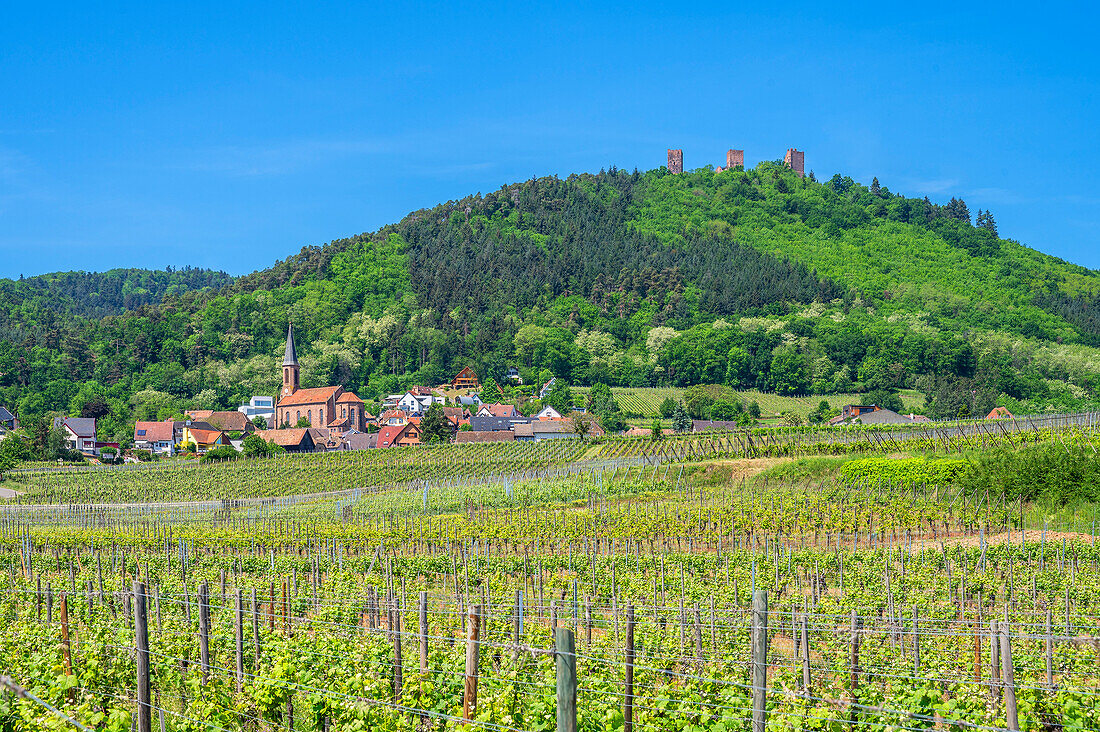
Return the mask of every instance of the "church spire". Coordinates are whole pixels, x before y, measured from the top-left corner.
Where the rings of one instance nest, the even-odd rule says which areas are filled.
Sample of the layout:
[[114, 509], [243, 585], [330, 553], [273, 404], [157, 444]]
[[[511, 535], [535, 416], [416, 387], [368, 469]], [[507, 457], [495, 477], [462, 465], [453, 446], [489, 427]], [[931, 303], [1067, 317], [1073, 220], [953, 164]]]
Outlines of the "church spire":
[[288, 333], [284, 358], [283, 366], [298, 366], [298, 363], [293, 335], [292, 324], [288, 326]]
[[283, 383], [281, 391], [281, 396], [285, 397], [290, 395], [299, 389], [299, 368], [291, 324], [288, 328], [288, 333], [285, 353], [282, 367], [283, 373]]

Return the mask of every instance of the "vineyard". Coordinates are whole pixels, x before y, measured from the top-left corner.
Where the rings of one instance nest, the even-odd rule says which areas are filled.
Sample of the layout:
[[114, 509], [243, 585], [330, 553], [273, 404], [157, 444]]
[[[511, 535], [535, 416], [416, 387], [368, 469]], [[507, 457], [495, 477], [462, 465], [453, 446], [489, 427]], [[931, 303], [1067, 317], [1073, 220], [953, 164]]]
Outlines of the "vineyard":
[[[965, 450], [1029, 443], [1093, 445], [1093, 415], [1075, 415], [994, 430], [972, 422], [902, 433], [879, 430], [766, 430], [662, 440], [561, 441], [401, 449], [130, 470], [52, 469], [19, 474], [26, 495], [0, 509], [0, 687], [0, 730], [191, 730], [735, 730], [1100, 729], [1100, 515], [1093, 504], [1069, 507], [1057, 519], [1021, 502], [965, 493], [952, 483]], [[760, 476], [779, 456], [838, 452], [859, 456], [827, 481], [792, 481]]]
[[[754, 390], [734, 390], [727, 387], [710, 387], [718, 395], [729, 395], [746, 404], [754, 401], [760, 406], [762, 414], [767, 417], [789, 412], [795, 414], [804, 419], [824, 400], [835, 410], [845, 405], [862, 403], [866, 395], [854, 393], [846, 393], [825, 395], [785, 396]], [[623, 413], [630, 416], [652, 417], [658, 415], [662, 403], [668, 398], [678, 401], [683, 399], [683, 389], [668, 387], [611, 387], [611, 391]], [[920, 410], [925, 398], [918, 391], [904, 390], [899, 393], [906, 411]], [[572, 387], [577, 396], [586, 397], [590, 389], [586, 387]]]

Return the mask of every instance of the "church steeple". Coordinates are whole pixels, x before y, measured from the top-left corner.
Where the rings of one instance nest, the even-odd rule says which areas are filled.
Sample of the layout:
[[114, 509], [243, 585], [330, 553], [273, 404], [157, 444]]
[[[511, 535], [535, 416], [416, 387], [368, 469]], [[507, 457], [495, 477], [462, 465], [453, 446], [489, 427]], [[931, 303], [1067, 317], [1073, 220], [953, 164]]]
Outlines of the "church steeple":
[[299, 387], [299, 369], [292, 329], [292, 325], [288, 325], [288, 333], [283, 364], [283, 383], [281, 393], [282, 396], [288, 396], [294, 393]]

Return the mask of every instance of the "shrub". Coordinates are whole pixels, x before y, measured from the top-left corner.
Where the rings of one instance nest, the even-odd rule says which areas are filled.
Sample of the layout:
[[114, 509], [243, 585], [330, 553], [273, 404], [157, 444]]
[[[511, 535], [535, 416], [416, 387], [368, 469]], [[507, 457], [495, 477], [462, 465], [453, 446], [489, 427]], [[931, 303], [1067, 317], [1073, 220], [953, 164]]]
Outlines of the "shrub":
[[856, 482], [887, 482], [911, 484], [920, 483], [932, 485], [954, 483], [969, 469], [970, 465], [966, 460], [956, 460], [916, 458], [897, 458], [874, 457], [853, 460], [845, 463], [841, 469], [841, 474], [845, 479]]
[[236, 449], [230, 446], [221, 446], [210, 450], [205, 453], [202, 458], [202, 462], [215, 462], [236, 459], [239, 455]]
[[1063, 505], [1081, 500], [1090, 501], [1100, 500], [1100, 456], [1083, 447], [1064, 445], [1060, 442], [1028, 446], [1018, 450], [1003, 448], [982, 453], [960, 477], [959, 484], [973, 495], [986, 492], [1012, 500], [1047, 500]]

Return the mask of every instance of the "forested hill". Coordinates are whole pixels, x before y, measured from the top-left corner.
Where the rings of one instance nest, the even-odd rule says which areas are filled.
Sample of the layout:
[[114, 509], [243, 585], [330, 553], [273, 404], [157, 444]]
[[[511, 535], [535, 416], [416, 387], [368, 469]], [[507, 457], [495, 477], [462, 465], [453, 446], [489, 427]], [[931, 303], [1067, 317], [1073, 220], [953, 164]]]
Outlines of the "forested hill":
[[219, 290], [234, 279], [224, 272], [186, 267], [177, 270], [115, 269], [99, 273], [79, 271], [59, 272], [15, 280], [0, 279], [0, 308], [9, 311], [22, 309], [26, 323], [37, 322], [36, 314], [48, 311], [60, 315], [99, 318], [108, 315], [116, 315], [148, 305], [159, 303], [167, 298], [180, 298], [200, 291]]
[[[999, 402], [1018, 408], [1073, 408], [1094, 402], [1100, 370], [1100, 275], [1000, 238], [991, 213], [970, 214], [962, 200], [939, 204], [895, 195], [875, 181], [868, 187], [839, 176], [823, 183], [797, 177], [777, 163], [764, 163], [749, 171], [608, 172], [531, 180], [412, 213], [392, 226], [300, 252], [264, 271], [237, 278], [195, 270], [114, 276], [113, 290], [89, 279], [105, 275], [53, 275], [0, 286], [0, 404], [14, 405], [24, 418], [56, 410], [80, 411], [90, 402], [108, 405], [105, 434], [124, 433], [134, 417], [163, 417], [184, 406], [233, 407], [253, 394], [273, 393], [288, 318], [297, 331], [305, 385], [341, 383], [367, 398], [414, 383], [438, 383], [466, 365], [495, 378], [516, 364], [530, 383], [549, 373], [577, 384], [647, 385], [709, 383], [800, 393], [870, 391], [877, 398], [905, 385], [927, 391], [935, 415], [973, 413]], [[74, 296], [80, 288], [99, 293], [98, 300]], [[61, 305], [46, 307], [53, 291]]]

